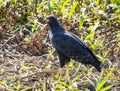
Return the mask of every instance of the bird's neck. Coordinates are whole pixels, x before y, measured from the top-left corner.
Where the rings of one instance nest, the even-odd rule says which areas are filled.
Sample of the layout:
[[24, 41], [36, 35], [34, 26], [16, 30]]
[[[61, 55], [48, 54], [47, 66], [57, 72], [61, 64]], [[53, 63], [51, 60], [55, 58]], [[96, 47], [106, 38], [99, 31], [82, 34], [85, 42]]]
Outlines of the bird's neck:
[[52, 32], [56, 32], [64, 30], [61, 25], [60, 25], [56, 23], [57, 24], [52, 25], [54, 24], [48, 26], [50, 26], [51, 33]]

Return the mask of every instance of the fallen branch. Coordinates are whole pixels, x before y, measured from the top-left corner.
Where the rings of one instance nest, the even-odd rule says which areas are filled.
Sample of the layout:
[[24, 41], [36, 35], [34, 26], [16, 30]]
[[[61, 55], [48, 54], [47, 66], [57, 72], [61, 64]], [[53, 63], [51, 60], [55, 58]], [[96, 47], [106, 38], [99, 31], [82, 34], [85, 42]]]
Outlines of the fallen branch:
[[78, 73], [81, 67], [81, 64], [80, 64], [77, 70], [72, 76], [71, 78], [74, 78]]
[[57, 73], [54, 71], [44, 71], [40, 72], [37, 72], [30, 74], [27, 75], [19, 78], [17, 78], [13, 81], [12, 81], [9, 83], [7, 84], [13, 83], [19, 80], [21, 81], [21, 80], [26, 78], [31, 77], [34, 75], [41, 74], [39, 75], [50, 73]]
[[16, 37], [16, 35], [11, 36], [4, 44], [3, 44], [1, 48], [2, 48], [10, 41]]

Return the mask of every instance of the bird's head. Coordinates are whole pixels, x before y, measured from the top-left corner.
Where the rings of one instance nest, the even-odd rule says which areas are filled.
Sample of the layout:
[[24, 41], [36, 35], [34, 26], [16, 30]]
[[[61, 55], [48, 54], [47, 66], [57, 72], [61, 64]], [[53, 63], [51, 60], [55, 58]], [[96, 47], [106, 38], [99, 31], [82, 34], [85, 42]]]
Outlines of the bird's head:
[[46, 16], [45, 23], [46, 23], [51, 26], [56, 26], [54, 25], [59, 24], [56, 18], [54, 18], [56, 17], [51, 15], [47, 17]]

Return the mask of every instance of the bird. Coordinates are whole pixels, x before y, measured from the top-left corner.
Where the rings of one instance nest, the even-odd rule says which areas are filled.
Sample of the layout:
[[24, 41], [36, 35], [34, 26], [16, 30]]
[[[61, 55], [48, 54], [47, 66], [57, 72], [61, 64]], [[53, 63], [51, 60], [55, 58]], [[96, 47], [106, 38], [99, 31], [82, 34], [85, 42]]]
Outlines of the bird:
[[[57, 53], [59, 59], [60, 67], [61, 68], [62, 68], [69, 63], [71, 59], [72, 59], [78, 62], [79, 64], [79, 62], [86, 65], [90, 65], [94, 66], [97, 70], [99, 72], [101, 72], [101, 66], [100, 68], [101, 63], [93, 53], [87, 44], [81, 40], [80, 39], [79, 37], [71, 32], [68, 31], [62, 27], [62, 25], [58, 22], [57, 18], [53, 15], [50, 15], [46, 17], [45, 22], [49, 27], [49, 38], [53, 45]], [[60, 79], [62, 79], [62, 71], [61, 69], [60, 75]]]

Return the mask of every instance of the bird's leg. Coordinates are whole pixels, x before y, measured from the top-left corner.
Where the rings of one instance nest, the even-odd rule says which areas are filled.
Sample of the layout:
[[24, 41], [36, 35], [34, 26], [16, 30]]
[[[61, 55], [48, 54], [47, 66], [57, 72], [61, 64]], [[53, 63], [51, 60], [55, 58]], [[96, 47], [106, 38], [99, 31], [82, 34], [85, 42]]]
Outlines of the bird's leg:
[[62, 79], [63, 68], [60, 68], [60, 74], [59, 81], [63, 80]]
[[66, 66], [66, 71], [65, 78], [69, 78], [69, 63], [67, 63]]
[[69, 80], [68, 76], [69, 78], [69, 64], [70, 63], [66, 64], [66, 69], [65, 78], [63, 78], [62, 74], [63, 76], [63, 68], [60, 68], [60, 74], [59, 81], [63, 81], [61, 80], [68, 78]]
[[59, 81], [63, 81], [61, 80], [65, 79], [69, 77], [69, 64], [70, 63], [66, 64], [66, 69], [65, 78], [63, 78], [62, 74], [63, 76], [63, 68], [60, 68], [60, 74]]

